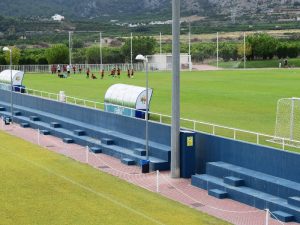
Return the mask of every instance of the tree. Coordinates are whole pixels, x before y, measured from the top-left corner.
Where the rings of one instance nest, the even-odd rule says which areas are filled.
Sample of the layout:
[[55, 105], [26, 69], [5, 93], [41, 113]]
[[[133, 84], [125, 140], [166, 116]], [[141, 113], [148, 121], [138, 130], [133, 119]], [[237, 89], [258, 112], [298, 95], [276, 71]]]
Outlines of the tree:
[[[153, 37], [138, 36], [133, 38], [133, 59], [134, 59], [136, 55], [141, 54], [146, 56], [147, 55], [153, 55], [155, 51], [156, 41]], [[125, 59], [128, 63], [130, 61], [131, 57], [131, 39], [127, 39], [125, 42], [125, 43], [122, 48], [122, 52], [125, 57]]]
[[294, 58], [298, 57], [299, 51], [299, 46], [298, 48], [297, 44], [292, 43], [292, 44], [285, 42], [281, 42], [283, 43], [280, 43], [277, 49], [277, 55], [279, 59], [290, 57], [288, 58]]
[[220, 57], [223, 58], [224, 61], [228, 61], [232, 59], [235, 60], [237, 60], [237, 55], [238, 57], [237, 50], [237, 46], [234, 44], [226, 43], [222, 43], [220, 44], [219, 53]]
[[[12, 52], [12, 64], [14, 65], [18, 65], [19, 63], [20, 58], [21, 54], [20, 49], [16, 48], [18, 47], [13, 47], [11, 48]], [[6, 63], [9, 65], [10, 63], [10, 52], [8, 51], [6, 51], [4, 55]]]
[[268, 34], [264, 33], [257, 33], [247, 37], [247, 43], [250, 44], [252, 51], [252, 58], [259, 58], [268, 59], [266, 58], [272, 59], [276, 53], [277, 49], [278, 41], [277, 39], [273, 37]]
[[69, 56], [69, 52], [68, 47], [63, 44], [57, 44], [59, 45], [55, 45], [50, 48], [46, 50], [45, 55], [47, 60], [49, 64], [67, 64], [68, 62]]
[[86, 59], [89, 64], [99, 64], [100, 62], [100, 47], [98, 46], [91, 46], [93, 47], [89, 47], [86, 51]]
[[[252, 49], [250, 44], [248, 43], [246, 43], [245, 50], [245, 54], [247, 59], [249, 59], [251, 57], [252, 53]], [[244, 44], [240, 44], [239, 46], [238, 44], [237, 51], [238, 55], [240, 58], [244, 58]]]

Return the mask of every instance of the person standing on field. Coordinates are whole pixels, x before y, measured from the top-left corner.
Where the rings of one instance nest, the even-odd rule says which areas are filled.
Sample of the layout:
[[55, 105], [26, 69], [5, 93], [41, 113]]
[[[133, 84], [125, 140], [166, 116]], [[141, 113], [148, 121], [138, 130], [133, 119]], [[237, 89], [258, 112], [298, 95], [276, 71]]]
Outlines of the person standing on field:
[[67, 65], [67, 69], [66, 67], [68, 76], [70, 76], [70, 72], [71, 68], [70, 65]]
[[61, 68], [59, 64], [57, 66], [57, 70], [58, 76], [59, 76], [61, 72]]

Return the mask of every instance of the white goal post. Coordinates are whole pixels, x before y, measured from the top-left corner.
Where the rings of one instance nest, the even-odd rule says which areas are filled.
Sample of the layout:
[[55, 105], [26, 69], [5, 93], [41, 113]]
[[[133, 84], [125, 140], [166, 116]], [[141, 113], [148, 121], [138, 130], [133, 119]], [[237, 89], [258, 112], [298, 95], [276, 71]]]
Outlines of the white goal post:
[[275, 130], [275, 137], [273, 141], [277, 143], [279, 142], [282, 143], [284, 138], [284, 140], [286, 145], [288, 145], [296, 147], [300, 147], [300, 98], [292, 97], [294, 98], [285, 98], [278, 100], [277, 107], [276, 121]]

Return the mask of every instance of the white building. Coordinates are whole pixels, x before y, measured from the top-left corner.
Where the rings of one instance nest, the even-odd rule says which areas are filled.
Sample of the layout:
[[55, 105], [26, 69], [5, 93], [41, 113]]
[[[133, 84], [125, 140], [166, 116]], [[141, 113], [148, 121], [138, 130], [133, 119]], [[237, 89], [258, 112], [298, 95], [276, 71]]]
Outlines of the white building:
[[[153, 70], [171, 70], [172, 68], [172, 54], [168, 54], [157, 54], [149, 56], [147, 56], [150, 67]], [[190, 55], [186, 54], [182, 54], [180, 55], [180, 59], [181, 69], [184, 70], [192, 70], [192, 64]]]
[[63, 16], [58, 14], [54, 14], [56, 15], [52, 16], [52, 19], [55, 21], [62, 21], [66, 18]]

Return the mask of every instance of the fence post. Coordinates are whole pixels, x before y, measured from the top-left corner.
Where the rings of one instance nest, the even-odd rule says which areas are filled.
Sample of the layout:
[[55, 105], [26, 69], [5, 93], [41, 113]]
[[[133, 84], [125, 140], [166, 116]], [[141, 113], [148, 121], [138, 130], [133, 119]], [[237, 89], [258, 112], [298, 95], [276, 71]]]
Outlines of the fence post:
[[257, 133], [257, 144], [259, 144], [259, 133]]
[[234, 129], [234, 140], [236, 140], [236, 129]]
[[157, 170], [157, 171], [156, 175], [157, 173], [156, 180], [156, 192], [159, 193], [159, 170]]
[[285, 150], [285, 139], [283, 137], [282, 142], [282, 149]]
[[266, 216], [265, 221], [265, 225], [269, 225], [269, 209], [266, 209]]
[[89, 146], [86, 146], [86, 163], [89, 164]]
[[194, 128], [193, 128], [195, 132], [196, 130], [196, 121], [193, 121], [193, 124]]
[[40, 129], [38, 129], [38, 144], [40, 147]]
[[215, 135], [215, 125], [213, 125], [213, 135]]

